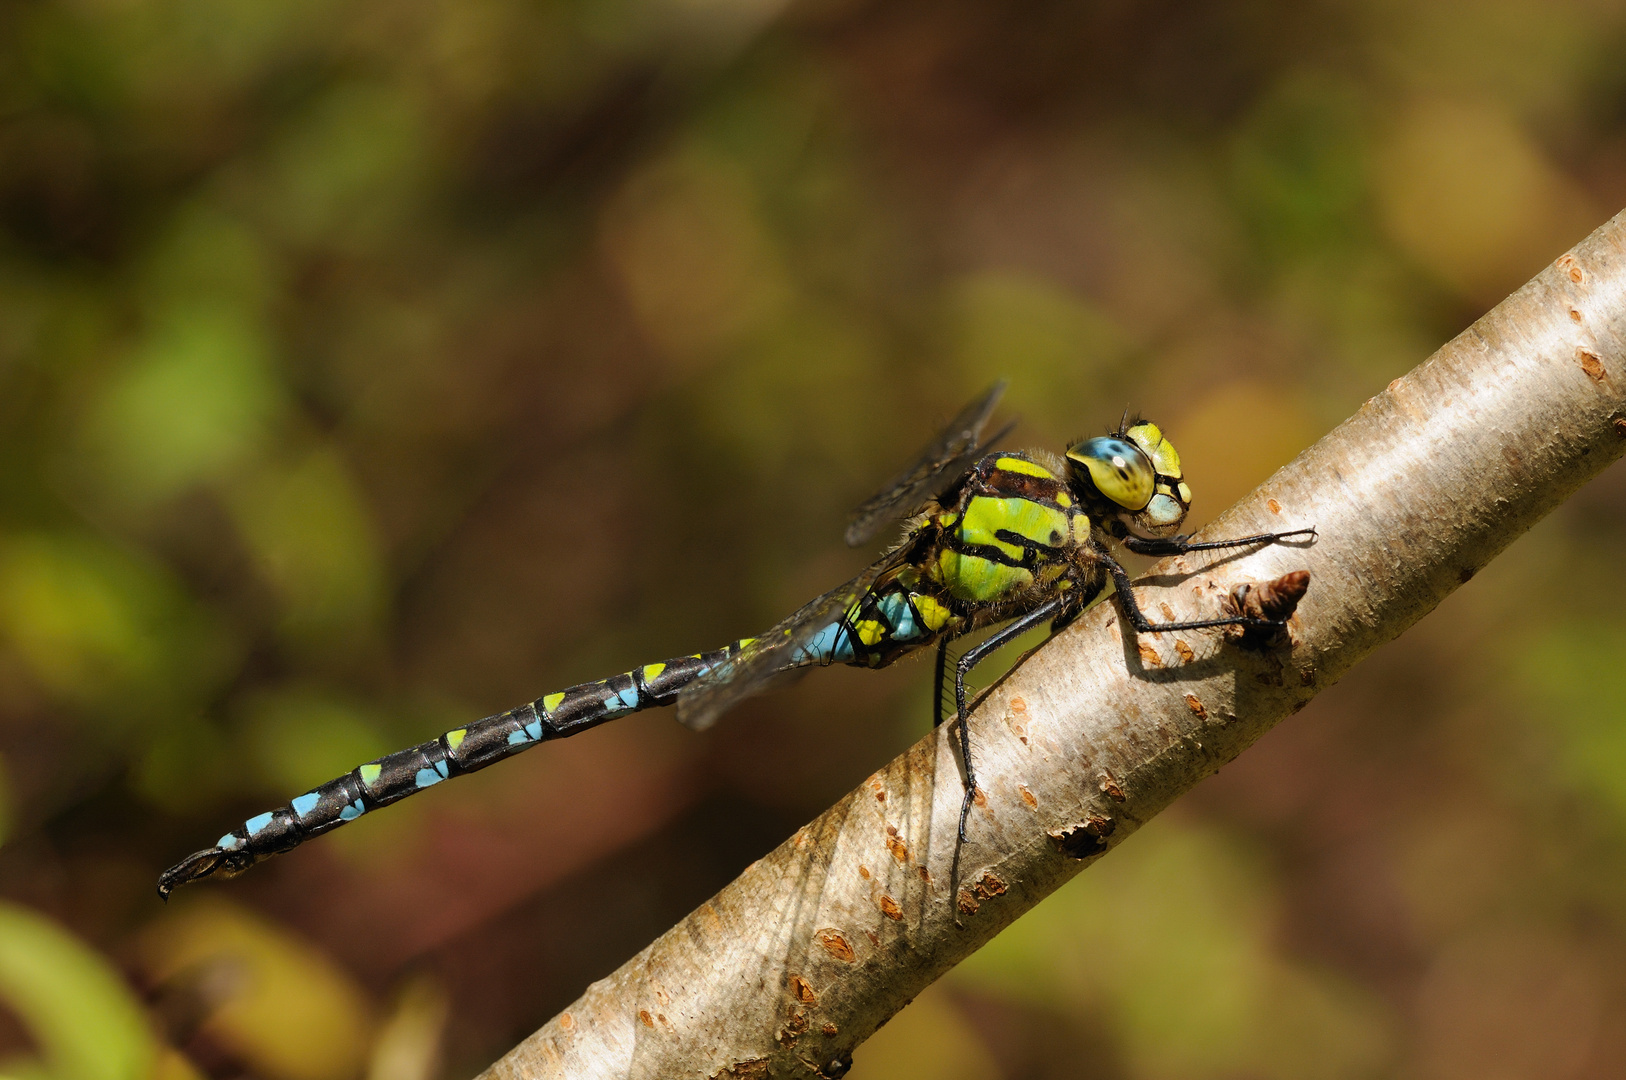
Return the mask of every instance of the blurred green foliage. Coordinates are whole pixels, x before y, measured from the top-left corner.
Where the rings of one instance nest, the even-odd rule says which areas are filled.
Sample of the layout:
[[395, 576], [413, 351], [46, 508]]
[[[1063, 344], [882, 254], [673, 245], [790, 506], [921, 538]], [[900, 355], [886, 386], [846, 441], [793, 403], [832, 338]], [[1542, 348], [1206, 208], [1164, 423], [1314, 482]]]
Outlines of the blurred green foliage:
[[[766, 626], [857, 567], [836, 541], [846, 512], [974, 392], [1007, 375], [1021, 441], [1049, 445], [1114, 424], [1126, 403], [1164, 423], [1186, 459], [1200, 525], [1626, 202], [1626, 11], [1589, 1], [1035, 4], [614, 0], [313, 3], [0, 1], [0, 761], [0, 1052], [13, 1076], [416, 1080], [473, 1074], [921, 732], [930, 665], [823, 673], [695, 738], [657, 714], [626, 720], [417, 799], [165, 912], [150, 893], [157, 871], [238, 821], [366, 758], [545, 692]], [[1443, 608], [1003, 937], [860, 1048], [854, 1076], [1602, 1078], [1626, 1053], [1626, 688], [1619, 686], [1626, 482], [1617, 468], [1471, 582]]]
[[1272, 874], [1260, 855], [1219, 830], [1188, 827], [1160, 820], [1117, 857], [1047, 901], [957, 970], [954, 981], [979, 992], [1076, 1012], [1081, 1024], [1108, 1022], [1122, 1036], [1124, 1056], [1137, 1076], [1230, 1075], [1295, 1078], [1367, 1076], [1379, 1070], [1392, 1053], [1391, 1017], [1379, 1001], [1333, 973], [1277, 956], [1270, 945]]
[[1516, 657], [1517, 687], [1530, 697], [1530, 705], [1546, 722], [1536, 737], [1545, 747], [1553, 781], [1563, 789], [1586, 795], [1626, 820], [1626, 723], [1622, 723], [1622, 703], [1626, 701], [1626, 669], [1619, 661], [1626, 653], [1626, 628], [1616, 622], [1601, 622], [1583, 618], [1551, 626], [1528, 639]]
[[189, 903], [145, 929], [138, 946], [144, 968], [161, 980], [183, 982], [216, 999], [204, 1023], [204, 1030], [258, 1072], [296, 1080], [337, 1080], [358, 1075], [365, 1059], [372, 1021], [368, 1004], [357, 986], [311, 947], [259, 918], [221, 903]]
[[138, 1001], [108, 961], [52, 922], [23, 907], [9, 903], [0, 906], [0, 996], [32, 1032], [41, 1058], [37, 1061], [21, 1060], [0, 1065], [7, 1075], [50, 1077], [60, 1080], [140, 1080], [151, 1075], [155, 1062], [154, 1040]]

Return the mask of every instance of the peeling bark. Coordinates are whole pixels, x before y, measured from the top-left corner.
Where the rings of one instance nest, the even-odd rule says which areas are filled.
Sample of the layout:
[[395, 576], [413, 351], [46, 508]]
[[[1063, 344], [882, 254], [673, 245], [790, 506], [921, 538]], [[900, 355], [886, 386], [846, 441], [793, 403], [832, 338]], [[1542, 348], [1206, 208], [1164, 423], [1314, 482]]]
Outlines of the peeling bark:
[[1027, 659], [981, 701], [972, 718], [983, 790], [973, 811], [957, 897], [948, 883], [963, 779], [947, 727], [933, 732], [771, 853], [490, 1068], [486, 1078], [610, 1078], [837, 1077], [847, 1070], [853, 1049], [936, 978], [1385, 643], [1412, 625], [1516, 538], [1626, 450], [1626, 215], [1624, 211], [1294, 460], [1205, 530], [1217, 538], [1315, 525], [1321, 534], [1313, 546], [1271, 546], [1247, 554], [1197, 553], [1163, 561], [1138, 583], [1144, 603], [1182, 620], [1212, 616], [1238, 586], [1308, 569], [1314, 580], [1291, 623], [1291, 643], [1251, 650], [1215, 631], [1137, 637], [1110, 603], [1098, 606]]

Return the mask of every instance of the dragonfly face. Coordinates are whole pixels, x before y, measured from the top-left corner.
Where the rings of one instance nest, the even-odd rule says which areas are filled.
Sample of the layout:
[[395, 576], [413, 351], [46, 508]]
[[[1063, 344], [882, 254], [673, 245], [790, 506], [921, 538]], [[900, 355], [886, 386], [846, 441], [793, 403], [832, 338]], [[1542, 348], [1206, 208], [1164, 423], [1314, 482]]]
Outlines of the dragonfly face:
[[1183, 480], [1179, 455], [1155, 423], [1139, 420], [1118, 434], [1084, 440], [1069, 448], [1067, 455], [1072, 484], [1081, 499], [1118, 536], [1162, 537], [1176, 531], [1190, 508], [1191, 491]]

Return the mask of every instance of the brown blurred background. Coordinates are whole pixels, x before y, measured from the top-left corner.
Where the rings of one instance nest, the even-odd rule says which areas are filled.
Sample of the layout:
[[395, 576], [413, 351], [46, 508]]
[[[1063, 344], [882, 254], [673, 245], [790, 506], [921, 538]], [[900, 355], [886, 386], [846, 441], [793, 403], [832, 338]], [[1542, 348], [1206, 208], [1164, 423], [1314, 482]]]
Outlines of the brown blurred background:
[[[1626, 204], [1626, 5], [1596, 0], [1258, 2], [734, 0], [0, 0], [0, 1059], [6, 1077], [428, 1080], [471, 1076], [925, 730], [931, 665], [819, 673], [692, 736], [659, 711], [624, 720], [401, 804], [233, 880], [156, 901], [155, 874], [236, 823], [366, 759], [553, 690], [758, 631], [866, 561], [839, 544], [845, 514], [975, 392], [1006, 375], [1021, 445], [1105, 431], [1127, 403], [1163, 421], [1181, 450], [1205, 521]], [[1606, 1078], [1626, 1057], [1626, 475], [1613, 469], [1431, 616], [917, 1001], [858, 1052], [854, 1078]]]

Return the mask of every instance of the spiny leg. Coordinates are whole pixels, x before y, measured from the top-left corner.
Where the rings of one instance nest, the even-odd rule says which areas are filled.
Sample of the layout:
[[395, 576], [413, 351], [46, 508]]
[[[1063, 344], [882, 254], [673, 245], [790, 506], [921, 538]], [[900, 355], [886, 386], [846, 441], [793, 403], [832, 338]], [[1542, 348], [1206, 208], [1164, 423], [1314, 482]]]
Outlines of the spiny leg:
[[[969, 649], [957, 660], [955, 667], [955, 691], [960, 749], [966, 777], [950, 874], [950, 899], [956, 913], [955, 919], [958, 926], [958, 891], [960, 859], [963, 845], [967, 842], [966, 826], [970, 809], [977, 789], [968, 729], [965, 683], [966, 676], [972, 668], [989, 654], [1052, 617], [1060, 618], [1073, 598], [1062, 596], [1048, 601], [1032, 612], [1001, 628], [988, 638]], [[942, 662], [945, 654], [940, 646], [939, 656], [940, 686]], [[940, 710], [937, 721], [941, 723]]]
[[966, 827], [969, 812], [977, 789], [968, 729], [965, 681], [969, 672], [988, 655], [1062, 612], [1072, 598], [1064, 596], [1048, 600], [1032, 611], [1007, 624], [960, 656], [955, 665], [955, 690], [960, 748], [966, 775], [965, 791], [958, 826], [958, 840], [961, 845], [967, 840]]
[[935, 668], [934, 699], [934, 728], [941, 726], [944, 720], [943, 709], [943, 687], [946, 669], [947, 654], [949, 639], [945, 637], [939, 640], [936, 653]]
[[1153, 556], [1179, 555], [1190, 551], [1226, 549], [1260, 543], [1277, 542], [1301, 536], [1313, 537], [1317, 535], [1314, 526], [1282, 533], [1269, 533], [1225, 540], [1194, 542], [1184, 535], [1165, 538], [1146, 538], [1131, 536], [1122, 541], [1124, 547], [1138, 554]]

